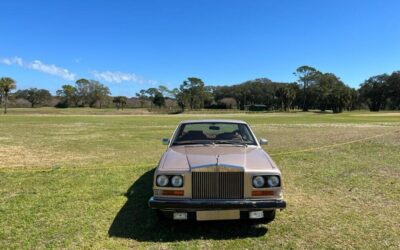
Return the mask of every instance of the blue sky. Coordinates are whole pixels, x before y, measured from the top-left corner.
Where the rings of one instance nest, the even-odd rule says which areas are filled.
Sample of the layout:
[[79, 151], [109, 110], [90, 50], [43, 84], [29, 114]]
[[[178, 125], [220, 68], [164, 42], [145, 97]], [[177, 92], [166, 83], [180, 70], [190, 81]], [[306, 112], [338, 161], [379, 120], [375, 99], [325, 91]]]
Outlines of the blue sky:
[[166, 0], [120, 1], [115, 0], [77, 1], [15, 1], [0, 2], [0, 76], [9, 76], [15, 79], [19, 88], [37, 87], [50, 89], [53, 93], [63, 84], [72, 83], [79, 78], [96, 79], [110, 87], [113, 95], [133, 96], [138, 90], [164, 84], [171, 88], [176, 87], [188, 76], [202, 77], [206, 84], [217, 85], [233, 84], [260, 77], [266, 77], [276, 81], [294, 81], [293, 71], [299, 66], [306, 64], [325, 72], [333, 72], [347, 84], [355, 88], [367, 78], [373, 75], [400, 70], [400, 19], [398, 15], [400, 1], [341, 1], [292, 1], [282, 0], [244, 1]]

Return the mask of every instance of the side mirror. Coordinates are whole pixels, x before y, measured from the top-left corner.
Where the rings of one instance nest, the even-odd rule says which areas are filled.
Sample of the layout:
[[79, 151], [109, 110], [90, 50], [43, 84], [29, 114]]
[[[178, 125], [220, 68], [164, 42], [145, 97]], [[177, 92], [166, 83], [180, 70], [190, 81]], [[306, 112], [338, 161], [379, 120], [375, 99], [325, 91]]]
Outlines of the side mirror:
[[168, 138], [163, 138], [162, 140], [162, 144], [165, 145], [169, 145], [170, 141], [170, 139]]
[[261, 145], [267, 145], [268, 144], [268, 140], [263, 138], [260, 138], [259, 143]]

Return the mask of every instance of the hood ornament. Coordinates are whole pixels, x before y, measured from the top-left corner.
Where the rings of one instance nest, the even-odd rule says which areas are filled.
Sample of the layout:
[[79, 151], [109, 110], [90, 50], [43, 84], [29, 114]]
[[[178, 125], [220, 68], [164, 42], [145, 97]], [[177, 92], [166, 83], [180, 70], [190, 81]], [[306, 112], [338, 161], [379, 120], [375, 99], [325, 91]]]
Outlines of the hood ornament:
[[216, 155], [216, 166], [219, 166], [219, 159], [220, 155]]

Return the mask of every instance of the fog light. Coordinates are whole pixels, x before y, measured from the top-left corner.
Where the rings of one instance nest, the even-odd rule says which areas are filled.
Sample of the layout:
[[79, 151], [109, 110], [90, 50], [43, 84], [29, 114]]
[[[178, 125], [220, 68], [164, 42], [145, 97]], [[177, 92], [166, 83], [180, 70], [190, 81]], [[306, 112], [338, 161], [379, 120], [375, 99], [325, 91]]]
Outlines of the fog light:
[[187, 220], [187, 213], [179, 212], [181, 213], [173, 213], [173, 219], [176, 220]]
[[263, 211], [250, 211], [249, 214], [249, 218], [252, 219], [260, 219], [264, 217]]

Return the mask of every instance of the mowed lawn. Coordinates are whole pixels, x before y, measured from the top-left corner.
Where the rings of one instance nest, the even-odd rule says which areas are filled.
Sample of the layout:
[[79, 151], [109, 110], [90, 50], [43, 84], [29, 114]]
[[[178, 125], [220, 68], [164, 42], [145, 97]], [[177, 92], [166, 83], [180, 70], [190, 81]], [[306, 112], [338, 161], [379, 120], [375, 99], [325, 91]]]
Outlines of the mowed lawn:
[[[148, 115], [146, 111], [127, 111], [76, 109], [67, 110], [43, 109], [11, 109], [8, 116], [0, 115], [0, 247], [17, 249], [26, 248], [95, 248], [99, 249], [144, 248], [164, 249], [213, 248], [267, 249], [272, 248], [354, 248], [365, 249], [400, 248], [400, 113], [392, 112], [381, 113], [355, 112], [340, 114], [303, 113], [219, 114]], [[151, 193], [152, 172], [165, 148], [161, 143], [161, 138], [170, 136], [179, 121], [187, 119], [202, 119], [207, 118], [241, 119], [249, 122], [258, 137], [268, 138], [270, 144], [265, 148], [281, 168], [288, 208], [278, 213], [275, 221], [267, 225], [249, 225], [244, 222], [178, 223], [158, 222], [154, 214], [146, 205]]]

